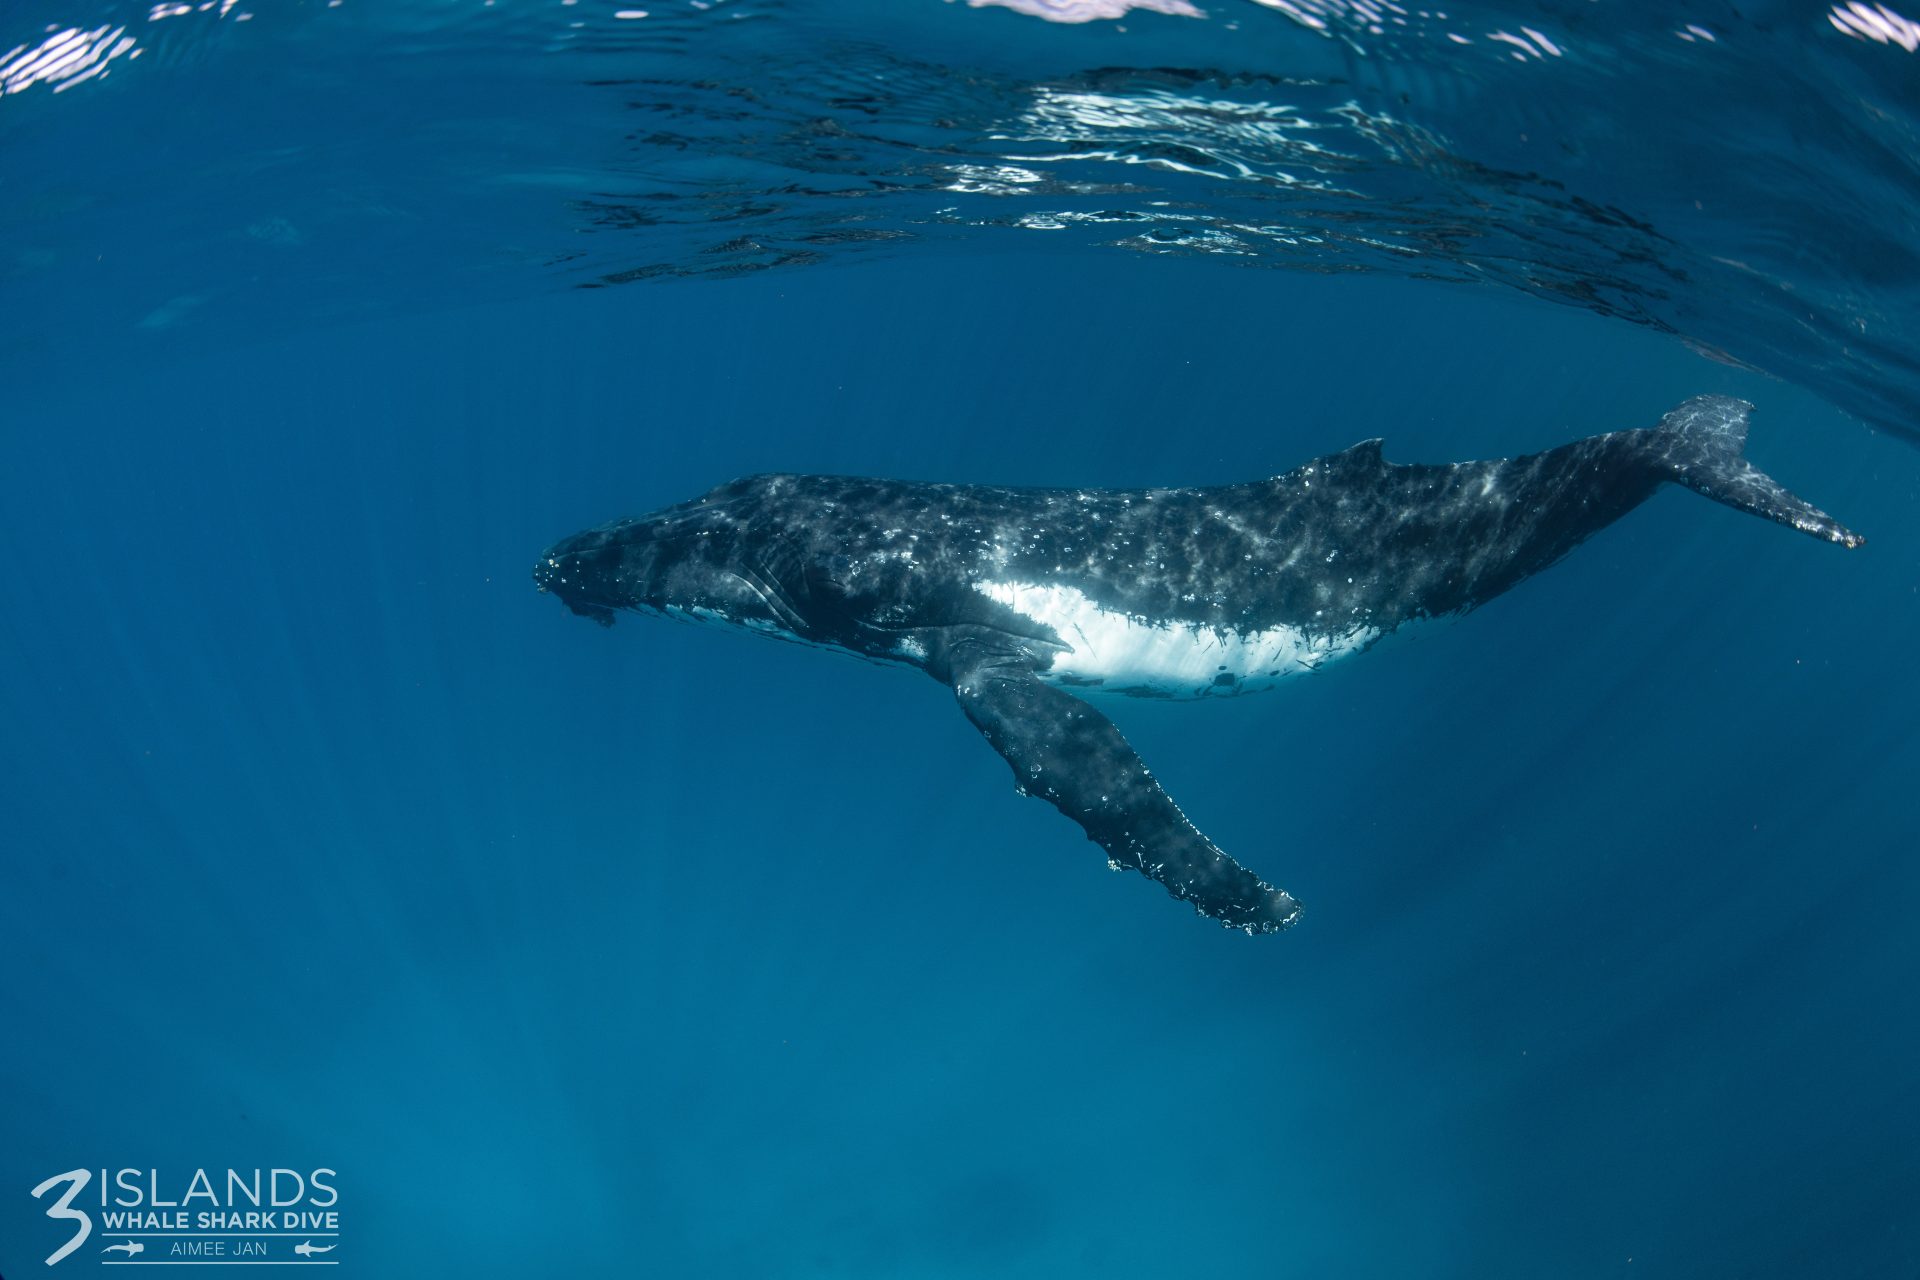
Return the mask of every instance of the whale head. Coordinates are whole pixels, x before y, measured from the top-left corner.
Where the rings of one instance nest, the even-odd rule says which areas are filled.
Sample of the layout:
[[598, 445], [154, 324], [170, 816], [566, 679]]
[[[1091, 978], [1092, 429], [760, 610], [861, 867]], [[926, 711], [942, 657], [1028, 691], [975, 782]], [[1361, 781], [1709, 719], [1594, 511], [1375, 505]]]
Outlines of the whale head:
[[723, 511], [696, 502], [637, 518], [618, 521], [566, 537], [545, 551], [532, 569], [536, 587], [555, 596], [574, 613], [609, 627], [623, 610], [792, 635], [800, 621], [760, 563], [765, 550], [751, 532]]

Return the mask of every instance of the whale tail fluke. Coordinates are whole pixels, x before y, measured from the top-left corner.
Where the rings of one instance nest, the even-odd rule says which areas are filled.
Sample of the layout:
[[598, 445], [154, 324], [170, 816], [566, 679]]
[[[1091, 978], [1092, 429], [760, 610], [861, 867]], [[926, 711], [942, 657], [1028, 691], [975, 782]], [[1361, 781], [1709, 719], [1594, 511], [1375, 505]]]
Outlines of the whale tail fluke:
[[1665, 478], [1732, 507], [1799, 529], [1813, 536], [1851, 548], [1863, 545], [1866, 539], [1798, 497], [1743, 458], [1752, 404], [1724, 396], [1702, 396], [1689, 399], [1665, 415], [1651, 435], [1654, 458]]

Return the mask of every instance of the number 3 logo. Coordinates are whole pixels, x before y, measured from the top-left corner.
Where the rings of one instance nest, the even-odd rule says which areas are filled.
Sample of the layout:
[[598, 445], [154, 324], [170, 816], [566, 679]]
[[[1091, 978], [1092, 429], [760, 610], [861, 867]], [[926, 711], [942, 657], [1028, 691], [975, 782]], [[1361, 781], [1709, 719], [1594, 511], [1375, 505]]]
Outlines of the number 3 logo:
[[62, 1181], [70, 1181], [71, 1185], [57, 1201], [45, 1210], [48, 1218], [73, 1220], [79, 1223], [77, 1231], [67, 1243], [46, 1259], [46, 1265], [51, 1266], [59, 1262], [86, 1240], [92, 1229], [91, 1217], [85, 1212], [71, 1208], [72, 1201], [87, 1184], [90, 1178], [90, 1170], [80, 1169], [48, 1178], [30, 1192], [37, 1200]]

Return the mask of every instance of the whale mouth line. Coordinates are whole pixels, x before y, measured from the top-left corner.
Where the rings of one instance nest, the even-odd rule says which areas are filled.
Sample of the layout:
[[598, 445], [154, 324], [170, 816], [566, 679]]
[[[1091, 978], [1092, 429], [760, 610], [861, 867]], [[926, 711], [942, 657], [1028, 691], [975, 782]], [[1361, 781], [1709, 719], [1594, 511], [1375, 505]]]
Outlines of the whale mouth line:
[[611, 627], [616, 619], [618, 606], [612, 606], [589, 600], [570, 598], [563, 595], [559, 597], [573, 615], [590, 619], [604, 627]]

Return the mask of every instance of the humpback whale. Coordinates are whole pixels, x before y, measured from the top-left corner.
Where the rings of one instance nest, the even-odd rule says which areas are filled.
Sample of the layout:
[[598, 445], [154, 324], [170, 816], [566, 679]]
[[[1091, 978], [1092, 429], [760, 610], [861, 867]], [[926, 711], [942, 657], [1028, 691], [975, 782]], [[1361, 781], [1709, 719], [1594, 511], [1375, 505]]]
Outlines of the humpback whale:
[[1689, 399], [1650, 428], [1614, 431], [1517, 458], [1438, 465], [1390, 464], [1372, 439], [1266, 480], [1214, 487], [1114, 490], [1015, 488], [773, 473], [738, 479], [688, 502], [572, 535], [549, 548], [534, 567], [535, 584], [581, 615], [608, 626], [623, 611], [719, 624], [921, 669], [951, 688], [963, 712], [1012, 769], [1018, 792], [1046, 800], [1079, 825], [1115, 867], [1139, 871], [1223, 926], [1257, 934], [1283, 930], [1299, 919], [1300, 904], [1224, 853], [1187, 819], [1113, 724], [1085, 698], [1097, 694], [1190, 699], [1249, 694], [1368, 648], [1410, 621], [1465, 613], [1551, 565], [1669, 482], [1851, 549], [1865, 541], [1743, 460], [1751, 404], [1714, 396]]

